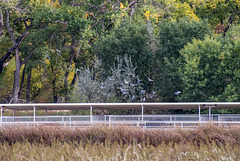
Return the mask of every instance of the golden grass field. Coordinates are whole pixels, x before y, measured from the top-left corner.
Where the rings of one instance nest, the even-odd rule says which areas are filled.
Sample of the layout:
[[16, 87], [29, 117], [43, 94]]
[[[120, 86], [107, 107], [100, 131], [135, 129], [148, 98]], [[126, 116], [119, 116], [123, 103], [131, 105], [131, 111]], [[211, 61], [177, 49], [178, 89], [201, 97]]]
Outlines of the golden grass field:
[[31, 128], [16, 128], [0, 129], [0, 140], [1, 144], [0, 149], [0, 160], [239, 160], [240, 156], [240, 127], [235, 127], [225, 128], [221, 127], [209, 126], [205, 127], [201, 127], [194, 129], [156, 129], [144, 130], [139, 128], [129, 127], [113, 127], [111, 128], [103, 126], [80, 129], [75, 130], [49, 127]]

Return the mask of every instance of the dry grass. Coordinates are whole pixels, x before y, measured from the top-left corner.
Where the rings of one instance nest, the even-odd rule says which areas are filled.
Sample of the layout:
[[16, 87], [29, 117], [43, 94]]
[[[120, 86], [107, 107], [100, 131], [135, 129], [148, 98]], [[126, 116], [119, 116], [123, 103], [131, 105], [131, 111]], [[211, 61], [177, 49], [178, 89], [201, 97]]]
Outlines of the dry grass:
[[54, 142], [51, 146], [37, 143], [31, 144], [28, 142], [17, 142], [9, 146], [6, 142], [0, 148], [0, 160], [66, 160], [115, 160], [113, 161], [122, 160], [187, 160], [238, 160], [240, 156], [239, 152], [240, 148], [239, 146], [232, 146], [228, 144], [224, 146], [218, 146], [215, 144], [206, 145], [201, 143], [199, 147], [194, 144], [189, 143], [185, 144], [177, 144], [173, 145], [172, 143], [167, 145], [163, 143], [156, 146], [141, 144], [134, 143], [129, 145], [125, 144], [122, 145], [116, 142], [112, 143], [101, 144], [93, 143], [95, 144], [70, 143], [66, 143]]
[[235, 127], [229, 128], [224, 128], [212, 126], [198, 128], [193, 130], [180, 129], [164, 130], [159, 129], [149, 130], [145, 130], [137, 128], [121, 127], [113, 127], [111, 128], [103, 126], [99, 127], [95, 127], [75, 130], [49, 127], [31, 128], [16, 128], [0, 129], [0, 139], [1, 143], [0, 150], [0, 160], [236, 160], [240, 158], [240, 128]]
[[17, 142], [23, 142], [27, 141], [30, 143], [41, 143], [49, 145], [57, 141], [64, 143], [94, 143], [103, 144], [107, 142], [112, 143], [116, 142], [118, 143], [130, 145], [134, 142], [140, 144], [138, 143], [142, 143], [150, 145], [157, 146], [163, 143], [166, 144], [172, 143], [173, 144], [184, 144], [189, 143], [199, 145], [202, 143], [206, 144], [213, 143], [225, 145], [227, 143], [231, 145], [240, 145], [240, 127], [225, 128], [213, 126], [202, 127], [194, 129], [171, 129], [167, 130], [159, 129], [144, 130], [140, 128], [128, 127], [114, 127], [110, 128], [106, 126], [97, 126], [95, 127], [74, 130], [70, 129], [66, 129], [53, 127], [25, 128], [9, 128], [0, 130], [0, 142], [6, 142], [10, 145]]

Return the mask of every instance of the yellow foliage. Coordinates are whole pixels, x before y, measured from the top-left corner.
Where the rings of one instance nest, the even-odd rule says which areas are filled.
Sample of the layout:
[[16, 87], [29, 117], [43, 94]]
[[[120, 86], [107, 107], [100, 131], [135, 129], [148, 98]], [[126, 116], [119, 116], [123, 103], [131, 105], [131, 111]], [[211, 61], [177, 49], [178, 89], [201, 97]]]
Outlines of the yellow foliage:
[[122, 2], [120, 5], [120, 9], [126, 9], [126, 8], [123, 4]]
[[68, 82], [69, 83], [71, 83], [72, 79], [73, 81], [74, 75], [75, 74], [72, 70], [70, 73], [69, 71]]
[[46, 2], [52, 6], [55, 7], [60, 7], [59, 1], [57, 0], [53, 1], [55, 0], [29, 0], [33, 3], [38, 2], [42, 3], [40, 2]]
[[145, 13], [145, 17], [146, 17], [148, 21], [150, 16], [150, 11], [146, 11]]
[[85, 14], [84, 18], [87, 19], [89, 15], [88, 13], [86, 14]]
[[49, 59], [46, 59], [45, 62], [47, 65], [50, 65], [50, 63]]

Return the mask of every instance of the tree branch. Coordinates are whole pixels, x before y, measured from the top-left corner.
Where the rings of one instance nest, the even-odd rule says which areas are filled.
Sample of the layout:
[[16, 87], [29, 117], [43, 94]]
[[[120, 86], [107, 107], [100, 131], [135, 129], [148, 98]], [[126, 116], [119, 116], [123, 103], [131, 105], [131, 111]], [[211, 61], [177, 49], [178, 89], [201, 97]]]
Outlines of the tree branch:
[[91, 3], [85, 3], [88, 5], [93, 8], [94, 8], [99, 11], [99, 15], [100, 14], [106, 13], [104, 12], [103, 11], [99, 9], [100, 8], [95, 5], [89, 4]]
[[22, 61], [20, 66], [21, 66], [26, 63], [27, 59], [28, 61], [29, 59], [32, 55], [32, 53], [34, 50], [34, 48], [32, 49], [31, 50], [26, 58]]
[[9, 34], [14, 46], [16, 45], [16, 40], [14, 36], [13, 31], [10, 25], [9, 18], [9, 11], [7, 10], [5, 10], [6, 18], [6, 26]]
[[[27, 30], [32, 26], [33, 18], [20, 18], [22, 17], [19, 18], [15, 20], [14, 19], [14, 24], [15, 26], [18, 22], [23, 21], [24, 21], [25, 26]], [[30, 25], [27, 25], [27, 21], [30, 20], [31, 21]]]
[[56, 21], [55, 22], [55, 23], [59, 23], [65, 25], [67, 25], [67, 23], [63, 21], [58, 20]]
[[139, 3], [143, 3], [141, 2], [139, 2], [135, 0], [136, 1], [134, 1], [131, 3], [130, 4], [128, 7], [128, 8], [132, 8], [135, 4]]
[[3, 23], [4, 19], [3, 21], [3, 16], [2, 9], [0, 9], [0, 35], [4, 34], [3, 33], [4, 21]]
[[20, 38], [19, 36], [16, 43], [15, 41], [15, 45], [7, 51], [7, 53], [1, 58], [0, 63], [0, 73], [1, 75], [4, 65], [4, 63], [15, 50], [19, 47], [22, 42], [26, 37], [28, 34], [29, 36], [29, 32], [24, 33]]
[[106, 1], [113, 5], [118, 6], [120, 6], [120, 4], [117, 4], [109, 0]]
[[119, 0], [115, 0], [118, 2], [118, 3], [120, 7], [121, 3]]

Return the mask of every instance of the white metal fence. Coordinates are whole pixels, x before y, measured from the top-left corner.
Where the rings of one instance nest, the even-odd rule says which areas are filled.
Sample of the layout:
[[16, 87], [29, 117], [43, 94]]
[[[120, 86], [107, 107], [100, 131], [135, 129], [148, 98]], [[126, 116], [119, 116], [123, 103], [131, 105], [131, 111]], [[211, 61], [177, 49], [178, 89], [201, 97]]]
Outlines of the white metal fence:
[[200, 125], [203, 126], [210, 123], [215, 125], [224, 126], [240, 126], [240, 115], [211, 115], [209, 118], [209, 115], [201, 115], [200, 119], [198, 115], [96, 115], [92, 116], [88, 115], [76, 115], [72, 116], [13, 116], [15, 117], [7, 116], [2, 116], [1, 127], [20, 126], [55, 126], [75, 128], [78, 127], [83, 127], [101, 124], [109, 126], [116, 126], [120, 125], [125, 126], [136, 126], [146, 128], [158, 128], [156, 127], [171, 128], [178, 127], [185, 128], [189, 128], [196, 127]]

